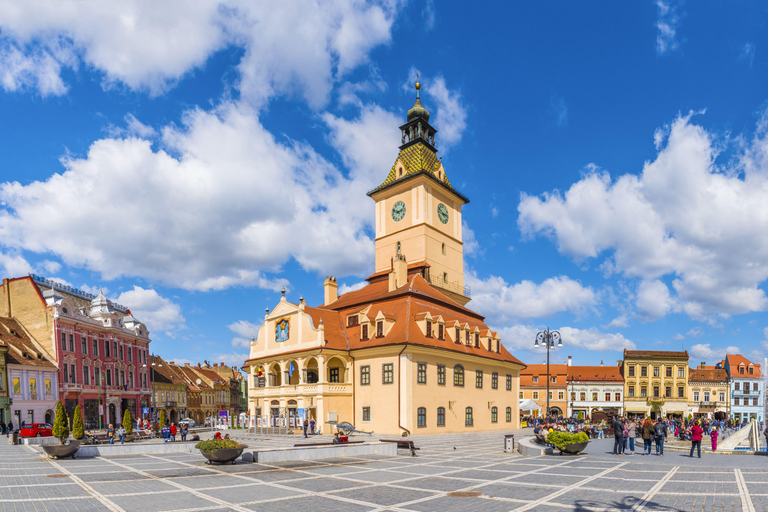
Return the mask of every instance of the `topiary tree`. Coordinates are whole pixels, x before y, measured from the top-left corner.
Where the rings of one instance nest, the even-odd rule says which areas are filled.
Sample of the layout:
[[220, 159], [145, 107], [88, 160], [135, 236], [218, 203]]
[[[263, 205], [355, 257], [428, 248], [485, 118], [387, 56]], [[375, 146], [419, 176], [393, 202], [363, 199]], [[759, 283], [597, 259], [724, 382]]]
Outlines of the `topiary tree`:
[[132, 420], [130, 412], [127, 408], [124, 414], [123, 423], [122, 421], [123, 427], [126, 430], [127, 434], [131, 434], [133, 429], [132, 426]]
[[80, 440], [84, 438], [84, 426], [81, 411], [79, 404], [75, 408], [73, 415], [72, 424], [72, 432], [74, 439]]
[[166, 415], [164, 410], [161, 410], [159, 416], [159, 424], [160, 428], [164, 427], [166, 424]]
[[59, 401], [56, 406], [54, 425], [52, 431], [52, 435], [60, 440], [60, 444], [63, 445], [69, 436], [69, 427], [63, 404]]

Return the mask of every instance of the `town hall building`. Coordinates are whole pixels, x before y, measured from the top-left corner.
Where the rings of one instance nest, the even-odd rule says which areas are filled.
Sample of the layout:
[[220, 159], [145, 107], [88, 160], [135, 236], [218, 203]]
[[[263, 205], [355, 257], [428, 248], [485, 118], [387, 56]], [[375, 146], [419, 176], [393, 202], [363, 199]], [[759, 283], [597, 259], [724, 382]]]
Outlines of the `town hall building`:
[[360, 430], [384, 434], [460, 432], [519, 428], [519, 373], [526, 366], [506, 350], [500, 339], [484, 322], [484, 317], [466, 307], [471, 298], [463, 276], [462, 207], [470, 201], [450, 183], [436, 150], [436, 131], [429, 123], [430, 115], [419, 99], [417, 82], [417, 99], [401, 129], [400, 153], [383, 183], [367, 194], [374, 200], [375, 228], [375, 268], [365, 287], [339, 296], [335, 277], [324, 280], [324, 304], [312, 308], [302, 299], [293, 304], [283, 295], [278, 305], [267, 311], [257, 339], [253, 340], [245, 369], [249, 374], [249, 413], [272, 424], [279, 418], [298, 418], [302, 413], [322, 426], [328, 421], [350, 421]]

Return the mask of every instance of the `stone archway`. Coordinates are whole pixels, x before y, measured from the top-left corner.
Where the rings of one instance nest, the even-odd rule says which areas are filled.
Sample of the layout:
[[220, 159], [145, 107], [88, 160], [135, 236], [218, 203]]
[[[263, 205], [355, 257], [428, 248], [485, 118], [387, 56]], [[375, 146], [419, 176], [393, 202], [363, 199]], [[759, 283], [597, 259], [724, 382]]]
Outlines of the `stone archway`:
[[114, 403], [110, 403], [109, 405], [108, 403], [108, 424], [113, 424], [111, 425], [115, 426], [119, 423], [117, 420], [117, 409], [115, 404]]
[[45, 423], [50, 424], [52, 425], [55, 414], [51, 409], [50, 409], [45, 412]]

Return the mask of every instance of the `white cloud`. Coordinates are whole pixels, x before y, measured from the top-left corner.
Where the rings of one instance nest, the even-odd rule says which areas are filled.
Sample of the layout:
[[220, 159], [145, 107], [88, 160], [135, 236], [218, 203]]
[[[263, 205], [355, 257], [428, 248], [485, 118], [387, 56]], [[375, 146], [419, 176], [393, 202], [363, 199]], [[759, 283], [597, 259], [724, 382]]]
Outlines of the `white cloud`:
[[361, 289], [369, 283], [366, 281], [361, 281], [348, 285], [344, 283], [340, 286], [338, 291], [339, 295], [342, 295], [352, 291], [355, 291]]
[[435, 9], [434, 0], [425, 0], [424, 7], [422, 11], [422, 18], [424, 22], [424, 26], [426, 30], [430, 30], [434, 28], [436, 15]]
[[656, 49], [658, 54], [664, 54], [675, 50], [679, 47], [679, 43], [677, 39], [677, 31], [680, 18], [677, 12], [677, 7], [676, 0], [656, 0], [657, 10], [657, 21], [656, 25], [657, 29]]
[[[562, 356], [579, 351], [575, 349], [596, 351], [600, 352], [609, 351], [621, 351], [626, 348], [631, 350], [636, 348], [636, 345], [621, 334], [615, 333], [604, 333], [595, 328], [583, 329], [568, 327], [562, 327], [557, 329], [560, 333], [563, 344], [563, 348], [556, 348], [556, 353]], [[519, 324], [499, 329], [499, 335], [505, 347], [513, 353], [520, 350], [546, 357], [546, 350], [541, 348], [536, 349], [533, 344], [537, 333], [545, 328]], [[538, 363], [538, 360], [528, 360], [528, 362]]]
[[436, 108], [434, 118], [430, 117], [430, 122], [438, 131], [436, 144], [444, 154], [452, 147], [456, 146], [460, 142], [466, 127], [467, 112], [459, 92], [448, 89], [445, 80], [442, 76], [438, 76], [433, 80], [428, 80], [422, 90], [428, 98], [434, 102]]
[[674, 337], [675, 340], [681, 340], [685, 338], [685, 336], [683, 334], [677, 333]]
[[228, 46], [242, 48], [243, 56], [237, 67], [239, 74], [237, 86], [243, 98], [260, 107], [277, 94], [301, 94], [315, 109], [325, 104], [334, 81], [359, 64], [365, 62], [371, 49], [390, 40], [390, 30], [400, 2], [393, 0], [364, 3], [357, 0], [306, 0], [271, 4], [266, 9], [262, 4], [237, 0], [209, 0], [190, 2], [180, 0], [119, 2], [82, 2], [75, 0], [31, 0], [6, 6], [0, 12], [0, 44], [5, 50], [0, 53], [5, 74], [3, 86], [11, 90], [34, 87], [42, 94], [61, 94], [67, 90], [60, 77], [62, 67], [77, 68], [80, 61], [102, 74], [104, 88], [119, 84], [156, 95], [165, 92], [191, 71], [204, 65], [211, 55]]
[[621, 327], [625, 328], [629, 326], [628, 320], [626, 315], [619, 315], [621, 316], [615, 318], [610, 322], [609, 327]]
[[249, 353], [215, 353], [210, 361], [211, 364], [215, 362], [224, 364], [231, 367], [237, 366], [238, 370], [245, 362], [249, 357]]
[[146, 289], [134, 285], [133, 289], [122, 293], [117, 297], [116, 302], [130, 309], [133, 315], [140, 321], [145, 324], [150, 331], [165, 331], [169, 336], [174, 337], [176, 331], [186, 328], [180, 306], [169, 299], [161, 296], [153, 289]]
[[567, 311], [578, 313], [595, 305], [597, 300], [596, 294], [591, 288], [582, 286], [579, 282], [564, 276], [550, 278], [539, 284], [526, 280], [510, 286], [502, 277], [492, 276], [484, 280], [478, 278], [475, 272], [469, 271], [465, 273], [465, 283], [471, 286], [473, 309], [488, 317], [488, 324], [504, 324], [514, 319], [545, 318], [559, 312]]
[[638, 289], [636, 306], [639, 315], [642, 320], [647, 322], [657, 320], [665, 316], [673, 306], [673, 300], [671, 299], [668, 287], [661, 280], [654, 280], [650, 281], [642, 281]]
[[229, 329], [237, 335], [231, 342], [233, 347], [249, 349], [252, 338], [258, 337], [258, 334], [261, 324], [254, 324], [244, 320], [240, 320], [227, 326]]
[[563, 98], [555, 95], [550, 98], [550, 107], [556, 126], [563, 127], [567, 125], [568, 121], [568, 107]]
[[[347, 178], [310, 148], [294, 141], [277, 142], [250, 110], [239, 104], [225, 103], [213, 111], [192, 110], [185, 114], [182, 126], [168, 125], [161, 130], [161, 149], [153, 150], [150, 142], [135, 138], [108, 138], [93, 142], [86, 157], [62, 159], [66, 172], [25, 186], [17, 182], [0, 184], [0, 199], [6, 208], [0, 211], [0, 235], [12, 248], [57, 254], [64, 263], [100, 272], [107, 281], [122, 276], [139, 276], [186, 289], [209, 290], [245, 285], [279, 290], [287, 281], [266, 277], [264, 270], [276, 271], [292, 257], [306, 270], [328, 272], [340, 276], [367, 273], [374, 247], [366, 232], [372, 218], [370, 201], [364, 194], [376, 185], [374, 167], [396, 144], [384, 144], [370, 126], [392, 121], [388, 114], [376, 111], [379, 121], [364, 126], [358, 136], [372, 144], [374, 140], [383, 147], [374, 157], [349, 149], [344, 155], [347, 162], [362, 163]], [[341, 122], [331, 132], [340, 133]]]
[[[695, 319], [765, 310], [768, 306], [768, 300], [759, 285], [768, 278], [768, 240], [763, 235], [768, 228], [768, 112], [762, 112], [753, 138], [737, 138], [736, 156], [725, 166], [716, 165], [715, 160], [722, 148], [716, 136], [691, 122], [692, 113], [677, 118], [663, 133], [667, 145], [660, 145], [655, 160], [646, 162], [640, 175], [627, 174], [615, 179], [591, 165], [584, 176], [564, 193], [546, 193], [540, 198], [522, 194], [518, 224], [524, 236], [543, 234], [555, 239], [560, 252], [581, 260], [608, 253], [608, 259], [600, 266], [604, 270], [647, 281], [641, 287], [645, 297], [660, 297], [663, 302], [654, 308], [649, 300], [639, 302], [644, 314], [657, 317], [666, 309], [680, 309]], [[667, 301], [660, 286], [650, 282], [663, 276], [671, 276], [674, 293]]]
[[694, 327], [689, 330], [686, 334], [687, 337], [698, 338], [698, 337], [702, 337], [705, 333], [703, 329], [699, 327]]
[[0, 268], [3, 272], [2, 276], [20, 276], [27, 275], [33, 272], [33, 267], [25, 258], [17, 254], [10, 254], [0, 251]]
[[710, 344], [695, 344], [689, 348], [689, 354], [692, 361], [705, 361], [709, 360], [713, 364], [715, 361], [719, 361], [724, 358], [726, 354], [740, 354], [740, 349], [735, 346], [729, 346], [723, 349], [719, 348], [712, 349]]
[[755, 45], [750, 42], [746, 42], [742, 48], [739, 58], [748, 62], [749, 66], [752, 67], [753, 65], [755, 53]]

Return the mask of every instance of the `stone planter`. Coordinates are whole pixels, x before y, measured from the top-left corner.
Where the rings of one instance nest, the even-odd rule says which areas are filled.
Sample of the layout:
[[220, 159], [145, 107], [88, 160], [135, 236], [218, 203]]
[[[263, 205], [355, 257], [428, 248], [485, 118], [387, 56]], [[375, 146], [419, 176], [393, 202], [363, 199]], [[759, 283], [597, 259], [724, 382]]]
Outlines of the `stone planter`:
[[565, 445], [561, 451], [561, 455], [564, 453], [573, 454], [577, 454], [584, 450], [590, 442], [586, 441], [588, 442], [577, 443]]
[[54, 458], [54, 459], [70, 457], [75, 458], [75, 455], [80, 447], [80, 443], [72, 443], [65, 445], [43, 445], [42, 447], [48, 456]]
[[241, 456], [243, 451], [247, 446], [236, 448], [214, 450], [210, 452], [201, 452], [204, 457], [208, 460], [208, 465], [214, 462], [221, 463], [230, 463], [235, 464], [236, 459]]

